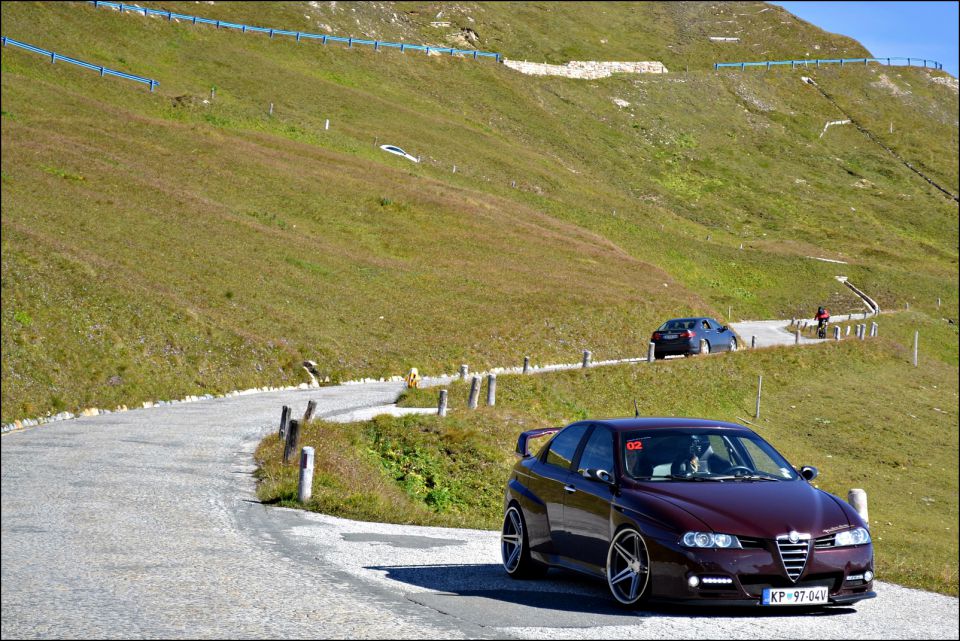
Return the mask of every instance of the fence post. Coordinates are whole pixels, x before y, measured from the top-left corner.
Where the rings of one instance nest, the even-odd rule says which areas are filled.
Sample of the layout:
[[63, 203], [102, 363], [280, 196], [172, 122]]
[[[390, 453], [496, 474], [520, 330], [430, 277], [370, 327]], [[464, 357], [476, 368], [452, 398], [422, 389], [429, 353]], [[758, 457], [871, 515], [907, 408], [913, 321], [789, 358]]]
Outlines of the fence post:
[[286, 436], [283, 459], [283, 463], [285, 464], [289, 463], [298, 443], [300, 432], [300, 423], [296, 420], [290, 420]]
[[329, 119], [326, 119], [325, 122], [325, 130], [329, 130], [330, 123]]
[[650, 342], [648, 346], [648, 352], [647, 357], [648, 363], [653, 363], [655, 360], [655, 342]]
[[279, 429], [279, 437], [281, 441], [285, 440], [286, 433], [290, 415], [290, 408], [285, 405], [282, 408], [280, 424]]
[[871, 329], [870, 336], [873, 337], [877, 337], [878, 335], [878, 325], [876, 322], [872, 322], [871, 325]]
[[857, 512], [869, 529], [869, 521], [868, 514], [867, 497], [866, 492], [862, 489], [856, 488], [850, 490], [848, 493], [848, 502]]
[[525, 355], [524, 360], [522, 373], [524, 374], [528, 374], [530, 370], [530, 357]]
[[762, 375], [759, 375], [758, 380], [757, 394], [756, 399], [756, 403], [755, 418], [759, 420], [761, 403], [762, 379]]
[[584, 350], [583, 354], [582, 365], [583, 368], [588, 368], [590, 365], [592, 353], [588, 350]]
[[851, 327], [852, 326], [848, 325], [846, 327], [845, 335], [849, 336], [851, 332]]
[[754, 334], [751, 338], [751, 349], [755, 349], [757, 341], [756, 342], [756, 337]]
[[496, 402], [496, 385], [497, 379], [496, 374], [489, 374], [487, 378], [488, 383], [487, 396], [487, 406], [495, 406]]
[[272, 101], [269, 105], [269, 110], [268, 112], [272, 117], [273, 113], [274, 103], [273, 105]]
[[442, 417], [446, 416], [447, 412], [448, 391], [446, 389], [442, 389], [439, 394], [438, 409], [438, 416]]
[[305, 503], [310, 500], [312, 493], [312, 488], [314, 469], [314, 448], [307, 446], [302, 449], [300, 463], [299, 478], [298, 499], [300, 503]]
[[795, 329], [795, 345], [798, 345], [800, 342], [800, 336], [801, 332], [798, 328], [796, 331]]
[[840, 334], [841, 334], [839, 326], [835, 326], [834, 329], [834, 339], [837, 341], [841, 340], [840, 339]]
[[316, 406], [316, 400], [309, 400], [304, 414], [300, 423], [304, 424], [310, 421], [314, 413]]
[[916, 367], [918, 366], [918, 351], [919, 335], [919, 331], [916, 331], [915, 333], [913, 351], [913, 366]]
[[941, 307], [941, 299], [939, 296], [937, 299], [937, 305], [938, 311]]
[[468, 404], [469, 409], [476, 409], [477, 407], [481, 383], [480, 377], [475, 375], [472, 378]]
[[465, 380], [468, 374], [469, 369], [467, 364], [462, 364], [460, 367], [459, 372], [459, 376], [461, 380]]

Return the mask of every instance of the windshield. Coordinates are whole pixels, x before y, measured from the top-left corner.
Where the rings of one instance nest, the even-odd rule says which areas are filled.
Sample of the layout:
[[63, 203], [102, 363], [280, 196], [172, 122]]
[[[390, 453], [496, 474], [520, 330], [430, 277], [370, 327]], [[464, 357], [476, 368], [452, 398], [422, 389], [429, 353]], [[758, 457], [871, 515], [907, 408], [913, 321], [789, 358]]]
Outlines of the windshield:
[[663, 429], [630, 431], [622, 433], [621, 449], [625, 475], [638, 480], [675, 481], [708, 480], [724, 481], [729, 480], [794, 480], [800, 477], [789, 463], [758, 435], [715, 428], [686, 428], [673, 430]]

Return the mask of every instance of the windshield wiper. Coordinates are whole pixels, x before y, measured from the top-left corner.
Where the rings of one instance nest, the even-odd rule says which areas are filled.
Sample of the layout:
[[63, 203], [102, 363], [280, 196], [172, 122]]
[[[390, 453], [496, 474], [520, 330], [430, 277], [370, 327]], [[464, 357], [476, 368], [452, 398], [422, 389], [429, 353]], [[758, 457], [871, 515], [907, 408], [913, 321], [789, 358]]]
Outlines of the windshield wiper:
[[695, 481], [708, 481], [721, 480], [728, 477], [713, 477], [697, 476], [677, 474], [669, 474], [671, 475], [652, 476], [632, 477], [636, 480], [642, 481], [659, 480]]
[[743, 475], [727, 475], [712, 478], [725, 481], [730, 480], [768, 481], [779, 481], [784, 480], [778, 477], [761, 473], [755, 473], [757, 474]]

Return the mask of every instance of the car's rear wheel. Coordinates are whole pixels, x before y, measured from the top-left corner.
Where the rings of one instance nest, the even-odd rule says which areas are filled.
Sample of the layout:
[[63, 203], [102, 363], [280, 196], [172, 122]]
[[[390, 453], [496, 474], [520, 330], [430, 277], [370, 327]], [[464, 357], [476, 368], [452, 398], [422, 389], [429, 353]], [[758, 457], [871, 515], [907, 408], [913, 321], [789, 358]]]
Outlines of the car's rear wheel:
[[503, 565], [509, 576], [516, 579], [535, 578], [543, 576], [547, 570], [545, 566], [533, 560], [530, 555], [525, 522], [522, 512], [516, 504], [511, 504], [505, 514], [501, 535], [501, 552]]
[[700, 355], [708, 355], [710, 352], [710, 346], [709, 342], [705, 340], [700, 340]]
[[646, 598], [649, 593], [650, 580], [649, 573], [649, 556], [646, 544], [638, 531], [631, 527], [626, 527], [617, 532], [609, 547], [606, 572], [609, 589], [616, 600], [621, 604], [627, 606], [635, 606]]
[[730, 351], [732, 352], [736, 352], [738, 348], [737, 340], [735, 338], [731, 339], [730, 347]]

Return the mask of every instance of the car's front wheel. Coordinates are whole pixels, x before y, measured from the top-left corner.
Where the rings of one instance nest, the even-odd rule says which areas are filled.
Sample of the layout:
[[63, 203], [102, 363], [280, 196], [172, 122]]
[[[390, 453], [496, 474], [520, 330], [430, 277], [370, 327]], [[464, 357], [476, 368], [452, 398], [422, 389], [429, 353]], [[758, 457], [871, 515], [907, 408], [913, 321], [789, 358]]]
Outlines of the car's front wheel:
[[537, 578], [544, 575], [547, 568], [530, 557], [529, 546], [524, 519], [521, 511], [516, 504], [512, 504], [506, 511], [501, 535], [501, 552], [503, 565], [509, 576], [516, 579]]
[[733, 338], [730, 343], [730, 351], [732, 352], [736, 352], [738, 348], [737, 339]]
[[621, 604], [627, 606], [635, 606], [647, 597], [650, 591], [649, 558], [647, 547], [640, 533], [632, 527], [626, 527], [617, 532], [608, 549], [607, 566], [606, 570], [608, 585], [613, 596]]

